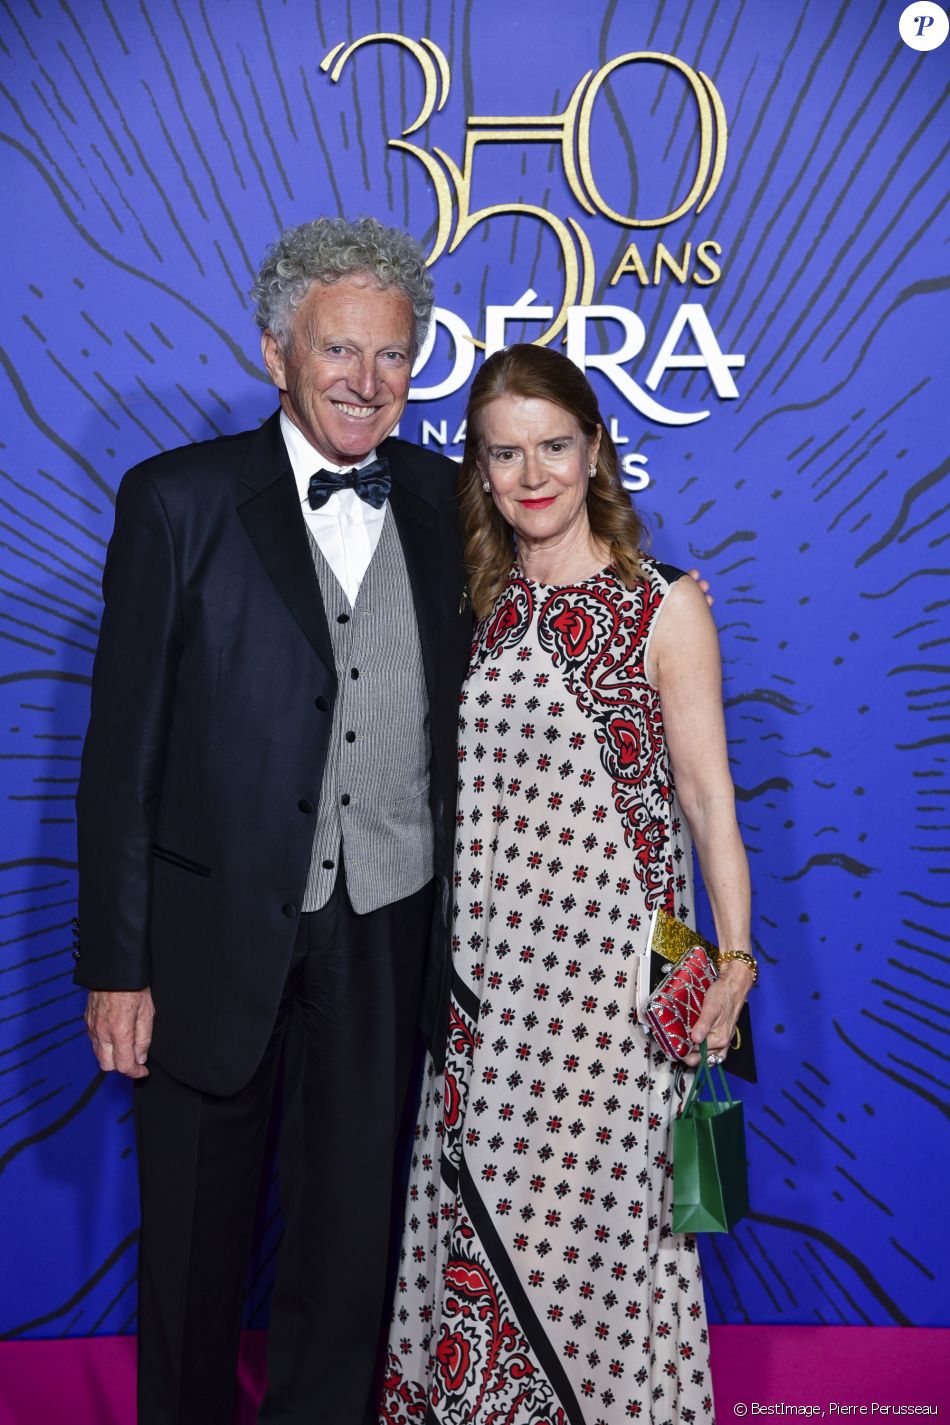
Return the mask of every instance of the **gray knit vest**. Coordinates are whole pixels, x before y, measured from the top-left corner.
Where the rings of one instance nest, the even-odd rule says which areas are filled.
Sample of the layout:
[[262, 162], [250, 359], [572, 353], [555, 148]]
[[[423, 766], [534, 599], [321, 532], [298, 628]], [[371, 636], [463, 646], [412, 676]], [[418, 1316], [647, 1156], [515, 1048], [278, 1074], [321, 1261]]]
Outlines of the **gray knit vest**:
[[428, 705], [420, 643], [408, 574], [392, 512], [387, 511], [379, 541], [352, 606], [307, 529], [330, 631], [338, 682], [328, 753], [322, 783], [310, 869], [302, 909], [311, 912], [325, 904], [333, 888], [341, 855], [349, 898], [356, 912], [363, 914], [406, 897], [421, 888], [433, 876], [433, 834], [428, 797], [429, 734]]

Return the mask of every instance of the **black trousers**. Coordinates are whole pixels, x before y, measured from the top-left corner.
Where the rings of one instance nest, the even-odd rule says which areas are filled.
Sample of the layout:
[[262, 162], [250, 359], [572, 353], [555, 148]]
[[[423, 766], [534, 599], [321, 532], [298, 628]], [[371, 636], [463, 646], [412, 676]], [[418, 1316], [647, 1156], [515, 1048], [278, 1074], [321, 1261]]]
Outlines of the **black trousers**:
[[246, 1087], [229, 1098], [205, 1094], [177, 1081], [150, 1060], [150, 1075], [136, 1084], [136, 1116], [142, 1213], [139, 1267], [139, 1425], [230, 1425], [246, 1275], [270, 1113], [281, 1062], [283, 1066], [283, 1104], [280, 1131], [280, 1186], [284, 1227], [271, 1310], [268, 1344], [268, 1391], [258, 1419], [273, 1425], [363, 1425], [375, 1418], [372, 1386], [385, 1295], [394, 1154], [406, 1091], [432, 907], [432, 887], [361, 917], [352, 910], [341, 876], [327, 906], [302, 917], [278, 1020], [262, 1062]]

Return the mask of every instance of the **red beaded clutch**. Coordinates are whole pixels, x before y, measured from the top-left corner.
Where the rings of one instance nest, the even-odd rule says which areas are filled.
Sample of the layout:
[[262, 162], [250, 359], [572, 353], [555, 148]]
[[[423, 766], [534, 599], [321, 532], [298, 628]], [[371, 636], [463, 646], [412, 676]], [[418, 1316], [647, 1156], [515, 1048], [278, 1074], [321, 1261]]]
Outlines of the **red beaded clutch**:
[[668, 970], [646, 1003], [645, 1017], [658, 1044], [670, 1058], [678, 1060], [684, 1058], [696, 1048], [690, 1037], [690, 1031], [700, 1013], [708, 988], [718, 977], [715, 966], [704, 948], [696, 945]]

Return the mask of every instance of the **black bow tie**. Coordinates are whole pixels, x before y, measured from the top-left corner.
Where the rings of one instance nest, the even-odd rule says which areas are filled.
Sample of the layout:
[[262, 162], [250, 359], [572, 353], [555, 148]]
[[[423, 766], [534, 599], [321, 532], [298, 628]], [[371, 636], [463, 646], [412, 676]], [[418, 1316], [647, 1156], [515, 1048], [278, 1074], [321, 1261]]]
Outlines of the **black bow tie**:
[[315, 510], [322, 508], [331, 495], [345, 489], [355, 490], [359, 497], [377, 510], [382, 507], [389, 494], [391, 482], [388, 463], [385, 457], [380, 457], [364, 467], [343, 473], [338, 473], [320, 470], [310, 477], [308, 488], [308, 498], [311, 508]]

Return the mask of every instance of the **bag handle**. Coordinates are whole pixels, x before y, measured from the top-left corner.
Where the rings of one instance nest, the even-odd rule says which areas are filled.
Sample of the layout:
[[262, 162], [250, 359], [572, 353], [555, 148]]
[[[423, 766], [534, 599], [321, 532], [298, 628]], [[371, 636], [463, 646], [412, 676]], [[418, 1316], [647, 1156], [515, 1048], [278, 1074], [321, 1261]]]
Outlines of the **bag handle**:
[[[681, 1112], [681, 1116], [686, 1116], [690, 1111], [693, 1101], [697, 1096], [701, 1083], [707, 1082], [713, 1100], [720, 1103], [721, 1099], [717, 1094], [715, 1080], [712, 1073], [712, 1067], [709, 1063], [707, 1042], [705, 1038], [700, 1044], [701, 1063], [697, 1068], [694, 1078]], [[730, 1105], [734, 1103], [729, 1085], [721, 1064], [716, 1063], [715, 1067], [718, 1073], [723, 1096]]]

